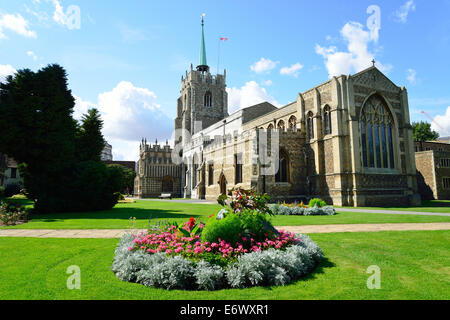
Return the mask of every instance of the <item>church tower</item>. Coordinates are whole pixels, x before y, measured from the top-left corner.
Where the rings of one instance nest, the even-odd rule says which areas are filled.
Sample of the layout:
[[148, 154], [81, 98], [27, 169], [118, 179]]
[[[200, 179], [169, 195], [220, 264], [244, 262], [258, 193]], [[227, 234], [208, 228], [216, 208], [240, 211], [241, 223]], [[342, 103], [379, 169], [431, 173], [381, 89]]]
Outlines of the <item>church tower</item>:
[[227, 117], [228, 115], [226, 84], [226, 69], [223, 74], [211, 75], [210, 68], [207, 63], [206, 48], [204, 34], [204, 15], [202, 15], [201, 27], [202, 27], [199, 64], [194, 71], [192, 64], [189, 73], [186, 71], [185, 77], [181, 77], [181, 95], [178, 99], [177, 104], [177, 116], [175, 120], [175, 127], [176, 131], [175, 144], [186, 141], [186, 130], [191, 136], [196, 133]]

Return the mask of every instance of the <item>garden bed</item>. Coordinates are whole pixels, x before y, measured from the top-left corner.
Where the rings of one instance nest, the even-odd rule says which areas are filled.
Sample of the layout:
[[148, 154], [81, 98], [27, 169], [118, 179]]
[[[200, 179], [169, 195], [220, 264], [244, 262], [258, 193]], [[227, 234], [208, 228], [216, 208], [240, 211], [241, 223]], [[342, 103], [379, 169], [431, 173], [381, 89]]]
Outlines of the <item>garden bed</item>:
[[[122, 238], [116, 250], [112, 269], [118, 278], [124, 281], [135, 282], [148, 286], [169, 289], [208, 290], [216, 290], [226, 288], [241, 288], [254, 286], [277, 285], [284, 285], [310, 273], [323, 257], [322, 250], [306, 235], [297, 234], [291, 238], [296, 242], [282, 250], [274, 247], [263, 250], [257, 250], [241, 254], [234, 254], [238, 248], [233, 248], [232, 254], [228, 245], [223, 243], [216, 245], [226, 249], [230, 254], [229, 263], [224, 265], [217, 264], [201, 259], [187, 258], [180, 254], [175, 254], [171, 251], [148, 253], [146, 247], [136, 243], [152, 234], [133, 235], [129, 234]], [[204, 243], [200, 243], [195, 247], [202, 248]]]
[[259, 195], [251, 190], [235, 189], [230, 200], [223, 195], [217, 200], [225, 207], [219, 213], [210, 215], [206, 223], [191, 218], [183, 224], [171, 223], [158, 223], [147, 232], [135, 235], [129, 234], [124, 236], [116, 249], [112, 269], [118, 278], [125, 281], [136, 282], [148, 286], [170, 289], [201, 290], [216, 290], [226, 288], [239, 288], [270, 285], [285, 285], [311, 272], [323, 257], [322, 251], [308, 236], [275, 230], [267, 217], [271, 212], [267, 204], [268, 195]]

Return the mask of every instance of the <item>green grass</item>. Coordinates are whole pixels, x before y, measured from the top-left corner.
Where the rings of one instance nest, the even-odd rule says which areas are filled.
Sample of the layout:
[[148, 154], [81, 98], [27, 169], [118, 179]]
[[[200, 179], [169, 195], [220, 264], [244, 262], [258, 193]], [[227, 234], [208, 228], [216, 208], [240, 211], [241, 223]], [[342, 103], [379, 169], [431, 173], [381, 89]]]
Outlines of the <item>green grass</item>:
[[[146, 228], [148, 225], [148, 220], [151, 214], [154, 223], [157, 219], [167, 219], [171, 221], [183, 222], [189, 219], [190, 217], [201, 218], [206, 221], [209, 215], [216, 213], [222, 208], [218, 205], [206, 204], [191, 204], [171, 202], [139, 200], [134, 203], [116, 205], [112, 210], [94, 212], [35, 215], [31, 217], [31, 222], [12, 227], [0, 227], [4, 228], [29, 229], [116, 229], [127, 228], [130, 226], [129, 217], [136, 217], [136, 228]], [[450, 217], [440, 216], [422, 216], [351, 212], [339, 212], [334, 216], [273, 216], [272, 221], [275, 226], [300, 225], [348, 224], [389, 223], [405, 223], [450, 222]], [[26, 203], [25, 200], [21, 200], [22, 205]]]
[[[424, 212], [449, 213], [450, 213], [450, 200], [423, 200], [420, 206], [412, 207], [403, 206], [395, 207], [359, 207], [356, 209], [373, 209], [388, 210], [401, 211]], [[342, 207], [345, 208], [355, 208], [353, 207]]]
[[[450, 241], [450, 231], [405, 231], [401, 232], [315, 234], [311, 236], [322, 248], [327, 258], [313, 273], [305, 278], [284, 287], [265, 287], [225, 290], [210, 292], [198, 291], [170, 291], [119, 281], [110, 270], [117, 239], [53, 239], [31, 238], [0, 238], [0, 299], [194, 299], [268, 299], [272, 300], [279, 299], [450, 299], [450, 252], [448, 248]], [[81, 273], [81, 290], [69, 290], [65, 287], [68, 276], [66, 269], [72, 265], [80, 266]], [[368, 275], [366, 271], [371, 264], [381, 267], [381, 290], [369, 290], [366, 286]]]

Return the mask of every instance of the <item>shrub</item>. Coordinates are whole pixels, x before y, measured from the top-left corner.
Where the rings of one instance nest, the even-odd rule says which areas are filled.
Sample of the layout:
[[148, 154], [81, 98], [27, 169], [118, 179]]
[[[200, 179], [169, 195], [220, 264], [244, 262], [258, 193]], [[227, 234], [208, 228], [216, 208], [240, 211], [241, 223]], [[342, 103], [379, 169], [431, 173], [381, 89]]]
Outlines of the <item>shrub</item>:
[[235, 243], [239, 242], [240, 238], [239, 234], [242, 230], [241, 225], [241, 221], [238, 215], [232, 214], [227, 215], [224, 219], [218, 220], [214, 218], [210, 218], [203, 230], [201, 237], [202, 241], [215, 242], [220, 242], [219, 239], [223, 240], [229, 243], [235, 244]]
[[313, 215], [335, 215], [335, 209], [331, 206], [325, 206], [321, 208], [316, 206], [311, 208], [306, 208], [295, 206], [287, 206], [283, 204], [270, 204], [269, 207], [274, 215], [302, 215], [306, 216]]
[[259, 212], [249, 210], [245, 210], [240, 213], [232, 213], [220, 220], [218, 220], [214, 217], [210, 219], [204, 228], [201, 237], [203, 241], [216, 242], [223, 240], [233, 245], [236, 243], [241, 243], [245, 246], [251, 247], [249, 243], [245, 243], [253, 239], [256, 241], [262, 241], [275, 238], [278, 233], [267, 218], [266, 215]]
[[309, 206], [310, 208], [315, 207], [316, 207], [316, 206], [320, 208], [326, 206], [326, 202], [319, 198], [314, 198], [309, 201]]
[[27, 220], [29, 212], [25, 207], [18, 205], [13, 204], [9, 202], [1, 202], [0, 205], [0, 221], [5, 225], [15, 225], [20, 221]]

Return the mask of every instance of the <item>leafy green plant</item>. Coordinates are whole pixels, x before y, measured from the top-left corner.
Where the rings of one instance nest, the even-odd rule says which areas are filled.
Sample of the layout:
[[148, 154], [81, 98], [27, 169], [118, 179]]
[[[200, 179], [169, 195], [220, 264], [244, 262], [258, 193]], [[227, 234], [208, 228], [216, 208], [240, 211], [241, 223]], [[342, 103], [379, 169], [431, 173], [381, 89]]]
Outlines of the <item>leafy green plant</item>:
[[309, 207], [311, 208], [316, 206], [320, 208], [325, 206], [327, 205], [326, 202], [319, 198], [314, 198], [312, 199], [311, 199], [309, 203]]
[[205, 228], [203, 230], [201, 237], [203, 241], [214, 242], [218, 242], [219, 239], [224, 240], [229, 243], [235, 244], [235, 243], [240, 241], [240, 237], [239, 234], [242, 229], [241, 220], [238, 215], [231, 214], [220, 220], [214, 218], [210, 218], [206, 224]]

